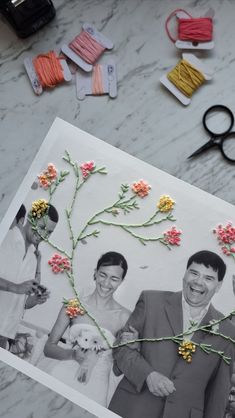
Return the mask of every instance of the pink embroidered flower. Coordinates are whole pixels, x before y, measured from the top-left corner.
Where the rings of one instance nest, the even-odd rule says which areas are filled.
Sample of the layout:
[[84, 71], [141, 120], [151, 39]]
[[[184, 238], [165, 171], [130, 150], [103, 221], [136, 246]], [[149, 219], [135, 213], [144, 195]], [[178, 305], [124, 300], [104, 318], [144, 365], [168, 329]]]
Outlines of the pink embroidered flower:
[[220, 224], [215, 228], [214, 227], [213, 233], [215, 234], [219, 244], [223, 253], [228, 256], [233, 255], [235, 258], [235, 245], [234, 247], [235, 241], [235, 228], [232, 224], [232, 222], [229, 222], [224, 226]]
[[39, 175], [38, 174], [38, 178], [40, 186], [46, 190], [55, 180], [57, 177], [57, 170], [54, 164], [53, 163], [49, 163], [46, 169]]
[[84, 163], [80, 165], [80, 170], [81, 168], [82, 175], [84, 179], [88, 177], [90, 173], [94, 170], [95, 166], [95, 162], [93, 161], [87, 161], [89, 162], [84, 162]]
[[48, 261], [48, 263], [51, 267], [53, 272], [56, 273], [61, 273], [65, 271], [65, 270], [70, 271], [71, 269], [71, 265], [69, 259], [66, 257], [62, 257], [62, 256], [58, 254], [54, 254], [52, 258]]
[[132, 191], [140, 197], [143, 198], [147, 196], [148, 195], [151, 188], [151, 187], [147, 182], [142, 179], [141, 179], [137, 182], [133, 183], [131, 187]]
[[179, 246], [181, 242], [181, 240], [180, 236], [182, 233], [182, 231], [181, 230], [177, 230], [175, 226], [173, 226], [172, 228], [163, 233], [163, 239], [164, 243], [171, 245], [175, 245]]

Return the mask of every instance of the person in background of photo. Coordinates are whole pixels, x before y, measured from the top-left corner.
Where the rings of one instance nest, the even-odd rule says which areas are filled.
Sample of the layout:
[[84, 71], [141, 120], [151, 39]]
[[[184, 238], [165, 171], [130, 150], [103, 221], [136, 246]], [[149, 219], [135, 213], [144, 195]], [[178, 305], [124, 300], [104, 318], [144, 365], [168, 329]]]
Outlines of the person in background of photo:
[[39, 304], [45, 303], [49, 296], [49, 293], [45, 287], [40, 285], [41, 277], [41, 254], [38, 247], [43, 238], [49, 237], [53, 231], [58, 221], [58, 211], [50, 204], [47, 212], [48, 218], [46, 223], [43, 217], [37, 221], [37, 228], [40, 234], [33, 230], [30, 222], [27, 218], [25, 225], [22, 226], [23, 220], [24, 207], [21, 207], [16, 217], [16, 225], [10, 228], [0, 248], [0, 347], [4, 348], [8, 348], [10, 342], [15, 339], [25, 309], [29, 309]]
[[[115, 382], [110, 381], [110, 373], [112, 369], [112, 353], [107, 344], [104, 338], [95, 324], [88, 314], [79, 315], [71, 319], [66, 312], [66, 307], [62, 307], [55, 324], [50, 334], [44, 349], [44, 352], [47, 357], [60, 360], [51, 373], [54, 376], [101, 404], [107, 407], [108, 401], [115, 389]], [[110, 344], [112, 344], [118, 331], [124, 326], [130, 315], [129, 311], [114, 299], [114, 295], [116, 291], [122, 283], [126, 275], [128, 267], [126, 260], [120, 253], [114, 252], [107, 252], [99, 259], [94, 273], [95, 287], [93, 293], [83, 298], [82, 303], [85, 308], [96, 320]], [[67, 346], [61, 346], [60, 341], [66, 331], [70, 331]]]
[[[155, 342], [143, 342], [139, 350], [132, 350], [128, 345], [113, 350], [116, 373], [123, 373], [124, 377], [119, 384], [109, 405], [109, 409], [124, 418], [142, 418], [146, 416], [150, 418], [220, 418], [224, 416], [230, 388], [230, 381], [233, 367], [234, 351], [233, 343], [226, 339], [200, 331], [188, 335], [184, 338], [199, 343], [208, 344], [216, 350], [224, 352], [231, 360], [229, 365], [216, 353], [205, 354], [198, 346], [189, 365], [179, 354], [177, 345], [171, 341]], [[214, 320], [218, 320], [224, 316], [215, 309], [211, 303], [214, 294], [220, 290], [226, 270], [226, 265], [218, 255], [209, 251], [200, 251], [189, 258], [183, 280], [183, 292], [156, 291], [152, 290], [142, 292], [136, 306], [127, 323], [136, 329], [140, 338], [160, 338], [164, 336], [173, 336], [187, 331], [193, 322], [202, 325], [208, 324]], [[233, 339], [235, 335], [235, 329], [228, 319], [219, 324], [217, 331]], [[116, 343], [122, 343], [122, 332]]]

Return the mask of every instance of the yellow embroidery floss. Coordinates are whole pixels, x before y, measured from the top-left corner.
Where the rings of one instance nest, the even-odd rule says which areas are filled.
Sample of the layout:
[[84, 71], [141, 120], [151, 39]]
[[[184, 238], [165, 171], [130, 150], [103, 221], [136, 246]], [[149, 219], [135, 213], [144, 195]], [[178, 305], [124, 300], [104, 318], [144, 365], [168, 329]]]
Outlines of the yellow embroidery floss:
[[205, 79], [204, 75], [198, 70], [194, 66], [184, 59], [182, 59], [171, 72], [167, 74], [167, 78], [187, 97], [190, 98], [195, 91], [204, 83]]

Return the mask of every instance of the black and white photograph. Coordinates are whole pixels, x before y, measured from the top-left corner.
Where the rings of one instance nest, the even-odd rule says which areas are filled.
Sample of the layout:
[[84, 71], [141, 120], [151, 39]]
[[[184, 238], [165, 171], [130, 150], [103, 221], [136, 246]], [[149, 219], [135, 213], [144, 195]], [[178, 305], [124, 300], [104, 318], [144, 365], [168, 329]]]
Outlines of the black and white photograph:
[[53, 383], [57, 381], [77, 392], [76, 403], [93, 413], [95, 403], [99, 408], [96, 416], [132, 418], [142, 417], [159, 418], [178, 416], [182, 418], [231, 418], [234, 406], [234, 377], [233, 370], [235, 330], [234, 324], [235, 288], [233, 206], [226, 203], [110, 146], [60, 119], [56, 119], [2, 223], [5, 234], [0, 247], [0, 345], [6, 355], [18, 360], [27, 375], [27, 366], [36, 374]]

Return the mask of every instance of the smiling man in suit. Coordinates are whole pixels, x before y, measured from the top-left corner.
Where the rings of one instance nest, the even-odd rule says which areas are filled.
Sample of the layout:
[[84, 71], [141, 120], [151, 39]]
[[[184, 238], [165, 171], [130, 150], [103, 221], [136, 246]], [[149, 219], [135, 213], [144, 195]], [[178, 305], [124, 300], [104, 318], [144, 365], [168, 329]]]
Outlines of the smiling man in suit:
[[[198, 346], [192, 356], [192, 363], [187, 363], [178, 353], [178, 348], [173, 341], [156, 342], [145, 342], [138, 348], [127, 345], [113, 350], [114, 362], [114, 373], [125, 374], [116, 390], [108, 408], [124, 418], [223, 418], [228, 397], [234, 356], [234, 347], [233, 342], [207, 332], [197, 331], [192, 334], [185, 336], [186, 341], [190, 339], [196, 343], [211, 344], [214, 349], [224, 352], [231, 359], [230, 366], [216, 353], [205, 354]], [[138, 331], [139, 338], [157, 338], [176, 335], [187, 331], [192, 323], [203, 325], [224, 317], [211, 304], [212, 297], [220, 290], [226, 270], [226, 266], [221, 258], [215, 253], [208, 251], [200, 251], [189, 258], [185, 274], [183, 278], [183, 292], [153, 291], [143, 291], [130, 318], [119, 336], [118, 342], [123, 342], [131, 327]], [[228, 319], [220, 323], [218, 332], [234, 338], [235, 330]]]

